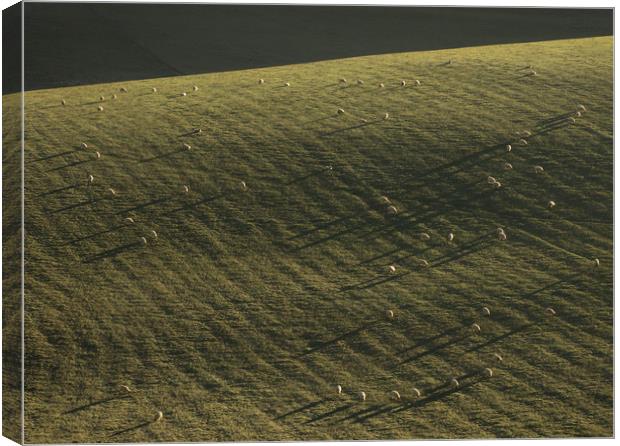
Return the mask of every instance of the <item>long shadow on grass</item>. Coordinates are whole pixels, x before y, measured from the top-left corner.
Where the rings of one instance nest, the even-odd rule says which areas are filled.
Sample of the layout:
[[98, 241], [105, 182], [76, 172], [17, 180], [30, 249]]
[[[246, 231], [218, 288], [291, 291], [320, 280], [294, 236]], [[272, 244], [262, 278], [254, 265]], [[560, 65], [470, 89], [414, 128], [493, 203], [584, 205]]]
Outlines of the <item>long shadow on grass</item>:
[[50, 214], [55, 214], [63, 212], [70, 210], [77, 209], [75, 208], [91, 205], [93, 205], [99, 202], [104, 201], [107, 199], [105, 198], [95, 198], [97, 199], [92, 199], [84, 201], [55, 210], [47, 211]]
[[495, 337], [489, 340], [465, 350], [465, 353], [469, 353], [481, 350], [481, 349], [499, 342], [511, 336], [522, 332], [531, 327], [537, 325], [534, 323], [528, 323], [522, 325], [507, 332], [501, 335]]
[[335, 130], [327, 132], [320, 133], [320, 137], [332, 136], [332, 135], [348, 131], [365, 127], [376, 124], [382, 121], [382, 120], [378, 119], [380, 120], [369, 121], [364, 123]]
[[147, 421], [129, 427], [119, 431], [113, 433], [108, 436], [112, 437], [116, 436], [145, 427], [146, 427], [154, 422], [152, 421]]
[[353, 290], [359, 290], [371, 288], [379, 285], [401, 279], [402, 278], [412, 273], [410, 272], [404, 272], [406, 273], [394, 274], [383, 274], [361, 282], [351, 285], [341, 287], [340, 291], [343, 292]]
[[171, 157], [182, 152], [186, 152], [188, 150], [182, 149], [172, 151], [168, 152], [155, 156], [137, 161], [139, 163], [144, 163], [153, 161], [165, 158]]
[[46, 170], [46, 174], [48, 172], [52, 172], [57, 171], [76, 166], [91, 162], [93, 160], [86, 159], [88, 160], [81, 160], [77, 161], [61, 166]]
[[39, 158], [29, 161], [27, 164], [39, 162], [49, 160], [54, 158], [63, 156], [74, 153], [77, 151], [75, 150], [70, 150], [56, 154], [51, 155], [44, 157]]
[[112, 228], [95, 233], [85, 236], [71, 240], [65, 243], [59, 246], [65, 246], [75, 244], [87, 240], [94, 238], [98, 236], [117, 231], [125, 227], [131, 226], [128, 224], [124, 224], [122, 225], [118, 225]]
[[107, 250], [98, 253], [92, 256], [85, 259], [82, 263], [91, 263], [102, 260], [107, 258], [111, 258], [123, 253], [128, 252], [143, 245], [139, 242], [132, 242], [134, 243], [129, 243]]
[[377, 326], [383, 322], [380, 318], [362, 325], [359, 327], [343, 334], [335, 338], [328, 341], [323, 342], [312, 348], [307, 350], [300, 354], [296, 357], [301, 357], [309, 355], [315, 352], [330, 346], [342, 340], [349, 338], [358, 334], [373, 327]]
[[121, 210], [116, 212], [115, 215], [119, 215], [141, 210], [147, 207], [166, 202], [170, 201], [174, 196], [166, 196], [168, 197], [157, 198], [144, 203], [142, 203], [131, 208]]
[[112, 401], [130, 398], [133, 396], [124, 394], [125, 395], [116, 395], [79, 406], [64, 412], [63, 411], [63, 415], [66, 415], [82, 411], [98, 405], [104, 404]]
[[304, 424], [310, 424], [321, 420], [337, 414], [350, 408], [354, 406], [355, 403], [346, 403], [334, 409], [319, 415], [311, 419], [306, 421]]
[[42, 193], [37, 195], [37, 197], [40, 197], [49, 195], [72, 189], [78, 188], [80, 185], [80, 183], [76, 183], [71, 185], [66, 186]]
[[173, 209], [164, 213], [164, 215], [169, 215], [187, 210], [194, 209], [203, 204], [205, 204], [216, 200], [225, 197], [227, 193], [221, 193], [216, 195], [208, 197], [205, 197], [200, 200], [193, 202], [181, 207]]
[[327, 400], [325, 399], [320, 399], [307, 404], [301, 407], [292, 410], [276, 417], [275, 420], [280, 420], [301, 412], [308, 410], [321, 404], [325, 402]]
[[418, 360], [426, 356], [431, 355], [440, 351], [444, 349], [449, 348], [458, 344], [466, 340], [471, 338], [475, 333], [471, 332], [467, 332], [456, 337], [450, 339], [442, 343], [433, 346], [433, 347], [402, 360], [396, 365], [396, 367]]

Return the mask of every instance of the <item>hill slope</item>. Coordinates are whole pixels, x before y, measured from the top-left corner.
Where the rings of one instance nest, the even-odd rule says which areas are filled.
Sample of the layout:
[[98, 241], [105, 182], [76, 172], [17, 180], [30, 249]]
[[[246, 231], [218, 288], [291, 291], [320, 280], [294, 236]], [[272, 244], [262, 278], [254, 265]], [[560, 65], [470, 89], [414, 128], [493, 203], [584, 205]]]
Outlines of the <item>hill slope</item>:
[[[174, 441], [591, 436], [612, 436], [612, 207], [612, 41], [611, 37], [366, 57], [256, 70], [39, 91], [26, 94], [26, 368], [26, 442]], [[400, 212], [389, 218], [379, 197], [386, 195]], [[565, 119], [579, 104], [588, 109], [573, 125]], [[527, 145], [519, 145], [515, 131], [531, 130]], [[486, 183], [490, 174], [503, 184], [498, 190]], [[389, 391], [398, 390], [404, 401], [390, 402]], [[461, 380], [459, 390], [445, 385], [453, 376]], [[504, 227], [508, 240], [497, 241], [497, 227]], [[164, 413], [160, 423], [148, 423], [159, 409]], [[479, 373], [484, 367], [494, 368], [490, 380]], [[118, 388], [122, 384], [135, 389], [128, 397]], [[556, 317], [544, 317], [546, 307], [555, 308]], [[360, 390], [368, 394], [366, 403], [357, 401]], [[474, 321], [481, 326], [480, 334], [469, 330]], [[544, 174], [534, 174], [534, 165], [544, 166]], [[491, 317], [482, 316], [481, 307], [490, 307]], [[538, 75], [527, 76], [530, 63]]]

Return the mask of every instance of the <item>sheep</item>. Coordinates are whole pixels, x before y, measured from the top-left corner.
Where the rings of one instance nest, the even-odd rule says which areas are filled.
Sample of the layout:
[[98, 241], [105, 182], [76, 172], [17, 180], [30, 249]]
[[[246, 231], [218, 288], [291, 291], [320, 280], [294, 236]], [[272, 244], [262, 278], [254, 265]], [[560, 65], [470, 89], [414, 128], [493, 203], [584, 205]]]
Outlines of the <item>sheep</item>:
[[407, 86], [406, 85], [406, 81], [405, 80], [401, 80], [400, 86], [401, 85], [403, 87]]
[[396, 401], [400, 401], [401, 400], [401, 396], [399, 392], [395, 390], [392, 390], [390, 393], [390, 398]]
[[342, 78], [338, 81], [343, 84], [347, 84], [347, 82], [346, 78]]
[[290, 83], [288, 82], [287, 82], [283, 85], [286, 87], [290, 87]]
[[128, 92], [127, 88], [123, 87], [122, 87], [118, 90], [122, 93], [126, 93]]
[[187, 96], [187, 92], [182, 92], [181, 95], [182, 97], [186, 97]]
[[419, 236], [420, 240], [425, 241], [431, 240], [429, 239], [431, 238], [430, 235], [428, 233], [422, 232], [424, 233], [420, 233]]
[[481, 328], [479, 324], [475, 323], [473, 323], [470, 327], [472, 331], [472, 332], [477, 333], [481, 332]]
[[412, 391], [414, 395], [416, 398], [420, 398], [421, 397], [421, 393], [419, 389], [415, 388], [413, 388]]
[[98, 111], [100, 111], [100, 112], [104, 110], [104, 107], [102, 106], [98, 106]]
[[147, 245], [148, 243], [147, 239], [144, 237], [140, 237], [140, 240], [143, 245]]
[[132, 392], [130, 388], [126, 385], [120, 385], [120, 388], [127, 393], [131, 393]]
[[258, 80], [258, 84], [261, 85], [265, 83], [264, 79], [261, 78]]
[[528, 143], [525, 139], [521, 139], [517, 142], [519, 142], [519, 144], [523, 146], [528, 145]]
[[415, 81], [416, 86], [420, 86], [421, 84], [421, 83], [417, 78]]
[[185, 185], [182, 187], [182, 191], [185, 193], [189, 193], [190, 189], [191, 188], [187, 185]]
[[194, 130], [193, 128], [191, 134], [200, 134], [202, 133], [202, 129], [198, 128], [194, 128]]
[[586, 107], [584, 105], [578, 104], [577, 107], [577, 109], [585, 112], [586, 111]]
[[495, 359], [499, 362], [503, 362], [503, 357], [498, 353], [494, 353], [494, 355], [493, 355]]
[[337, 394], [340, 395], [342, 394], [342, 387], [341, 385], [337, 385], [336, 390], [337, 388]]
[[153, 93], [157, 93], [157, 88], [155, 87], [153, 87], [152, 90]]
[[338, 108], [337, 113], [339, 115], [343, 114], [345, 113], [344, 109], [340, 108]]
[[364, 83], [364, 81], [360, 79], [358, 79], [357, 82], [358, 85], [363, 85]]
[[447, 237], [447, 239], [450, 243], [451, 242], [454, 240], [454, 234], [451, 232], [450, 232]]
[[387, 204], [391, 204], [391, 203], [390, 199], [386, 196], [381, 196], [379, 199], [382, 203]]
[[551, 200], [550, 200], [547, 205], [548, 208], [551, 209], [555, 207], [556, 205], [555, 201]]
[[509, 144], [507, 144], [506, 147], [505, 146], [507, 152], [511, 152], [512, 148], [513, 147]]
[[115, 100], [117, 99], [117, 95], [115, 94], [113, 94], [112, 99]]
[[528, 73], [528, 75], [533, 76], [537, 76], [537, 72], [534, 70], [530, 70]]
[[532, 135], [530, 131], [526, 130], [522, 130], [524, 131], [518, 131], [515, 133], [519, 136], [526, 137], [530, 137]]
[[398, 214], [398, 209], [394, 206], [392, 205], [387, 207], [386, 211], [388, 215], [394, 215]]
[[95, 154], [97, 160], [99, 160], [101, 157], [101, 155], [99, 151], [96, 151]]
[[488, 176], [487, 179], [487, 183], [492, 185], [493, 184], [497, 183], [497, 181], [494, 177], [490, 176]]
[[100, 96], [99, 100], [101, 101], [105, 101], [105, 97], [104, 96]]
[[379, 83], [379, 88], [384, 88], [385, 87], [384, 83]]
[[424, 259], [420, 259], [419, 264], [420, 262], [420, 266], [425, 267], [425, 268], [430, 266], [429, 262], [428, 261]]
[[393, 265], [389, 265], [387, 268], [387, 272], [392, 274], [396, 272], [396, 267]]
[[80, 145], [81, 148], [84, 149], [88, 149], [88, 147], [87, 143], [83, 142]]
[[63, 99], [62, 98], [61, 103], [64, 107], [66, 105], [66, 101], [67, 100]]
[[163, 417], [163, 413], [161, 411], [157, 411], [156, 415], [153, 421], [153, 423], [155, 423], [161, 421]]
[[498, 234], [498, 240], [501, 241], [505, 241], [507, 240], [507, 236], [504, 232]]
[[386, 112], [383, 117], [383, 120], [388, 120], [390, 116], [389, 113]]
[[365, 392], [363, 391], [361, 391], [359, 395], [360, 399], [362, 402], [366, 401], [366, 399], [367, 397]]
[[359, 120], [363, 123], [367, 123], [368, 121], [367, 119], [363, 118], [362, 118]]
[[333, 166], [329, 165], [326, 165], [325, 168], [325, 170], [330, 171], [330, 172], [333, 171]]
[[127, 217], [126, 216], [125, 221], [131, 224], [135, 223], [135, 220], [131, 217]]
[[598, 258], [595, 258], [593, 261], [595, 267], [598, 267], [596, 268], [600, 267], [600, 262]]
[[245, 181], [240, 181], [240, 186], [242, 190], [247, 190], [247, 183], [246, 185]]
[[544, 170], [543, 166], [537, 165], [532, 169], [534, 169], [534, 173], [539, 174], [544, 172]]
[[192, 87], [193, 91], [198, 91], [199, 89], [199, 87], [195, 85]]
[[453, 62], [452, 59], [449, 59], [447, 63], [447, 65], [452, 65]]
[[190, 144], [186, 143], [184, 143], [183, 146], [184, 149], [189, 151], [190, 149], [191, 151], [192, 146]]
[[91, 174], [89, 174], [87, 178], [89, 184], [92, 184], [94, 181], [94, 176]]
[[512, 170], [513, 168], [512, 164], [507, 162], [507, 163], [504, 164], [504, 169], [507, 170]]
[[117, 195], [116, 191], [114, 189], [110, 188], [107, 190], [109, 191], [111, 196], [114, 197]]
[[550, 316], [554, 316], [556, 315], [556, 311], [552, 308], [550, 307], [545, 309], [545, 313]]
[[502, 186], [501, 182], [498, 181], [492, 184], [492, 186], [496, 189], [498, 189], [502, 187]]
[[155, 230], [151, 230], [150, 232], [154, 239], [157, 239], [158, 237], [158, 235], [156, 231]]
[[394, 316], [394, 311], [392, 310], [387, 310], [386, 313], [386, 317], [389, 319], [393, 319], [395, 315]]
[[581, 117], [582, 115], [580, 111], [578, 111], [575, 113], [575, 117]]
[[493, 376], [493, 370], [490, 368], [486, 368], [483, 370], [483, 374], [487, 377], [489, 377], [489, 378]]
[[459, 382], [456, 378], [452, 378], [451, 382], [450, 383], [451, 387], [453, 387], [455, 389], [459, 387], [460, 386]]
[[481, 311], [484, 316], [490, 316], [491, 314], [490, 310], [487, 306], [483, 307]]

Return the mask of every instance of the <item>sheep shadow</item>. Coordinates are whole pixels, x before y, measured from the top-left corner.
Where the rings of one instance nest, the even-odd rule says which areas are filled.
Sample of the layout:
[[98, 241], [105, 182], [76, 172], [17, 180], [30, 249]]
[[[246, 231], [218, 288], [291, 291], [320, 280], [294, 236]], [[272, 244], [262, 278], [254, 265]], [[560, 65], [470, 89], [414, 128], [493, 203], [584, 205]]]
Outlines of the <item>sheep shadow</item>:
[[301, 407], [292, 410], [276, 417], [275, 420], [280, 420], [305, 411], [313, 408], [325, 402], [327, 400], [325, 399], [321, 399], [309, 403]]
[[181, 134], [177, 135], [178, 138], [186, 137], [191, 136], [201, 135], [202, 133], [195, 130], [194, 130]]
[[379, 325], [382, 321], [380, 318], [362, 325], [359, 327], [349, 331], [335, 338], [321, 343], [316, 346], [309, 349], [297, 355], [298, 358], [306, 356], [314, 353], [325, 348], [335, 344], [340, 341], [344, 340], [359, 334], [364, 331], [372, 328]]
[[102, 201], [105, 201], [105, 198], [95, 198], [88, 200], [84, 201], [55, 210], [47, 211], [47, 213], [51, 214], [55, 214], [68, 211], [71, 210], [76, 209], [76, 208], [95, 204]]
[[178, 208], [173, 209], [164, 213], [166, 216], [180, 212], [197, 208], [199, 206], [216, 200], [225, 197], [226, 195], [225, 193], [221, 193], [210, 197], [203, 198], [200, 200], [186, 205]]
[[305, 421], [304, 425], [305, 424], [311, 424], [324, 419], [335, 415], [339, 413], [347, 410], [355, 405], [355, 403], [348, 403], [341, 405], [338, 407], [329, 411], [319, 415], [309, 420]]
[[152, 421], [147, 421], [129, 427], [113, 433], [108, 436], [110, 437], [114, 437], [122, 434], [125, 433], [143, 428], [148, 426], [154, 422]]
[[311, 178], [319, 176], [324, 173], [329, 172], [328, 170], [324, 168], [324, 169], [317, 170], [308, 174], [300, 176], [289, 181], [283, 184], [287, 186], [302, 182]]
[[398, 356], [416, 349], [420, 347], [424, 347], [443, 337], [450, 336], [463, 329], [466, 325], [461, 324], [457, 326], [449, 328], [438, 334], [418, 341], [413, 345], [401, 350], [397, 352]]
[[337, 224], [346, 222], [360, 216], [364, 214], [364, 212], [356, 212], [346, 216], [337, 218], [328, 222], [319, 224], [311, 229], [303, 231], [295, 235], [288, 238], [289, 241], [304, 237], [313, 233]]
[[411, 272], [404, 272], [406, 273], [394, 274], [385, 274], [378, 276], [372, 278], [355, 284], [341, 287], [340, 291], [343, 292], [354, 290], [361, 290], [370, 288], [386, 283], [394, 281], [411, 274]]
[[82, 263], [91, 263], [109, 258], [115, 257], [120, 254], [130, 251], [142, 245], [140, 242], [132, 242], [107, 250], [98, 253], [92, 256], [85, 259]]
[[91, 162], [93, 160], [80, 160], [68, 164], [50, 169], [45, 171], [47, 173], [61, 170], [72, 167]]
[[466, 340], [475, 334], [472, 332], [468, 332], [456, 337], [449, 339], [446, 341], [439, 344], [435, 345], [428, 349], [407, 358], [398, 362], [394, 369], [401, 366], [423, 358], [424, 357], [434, 354], [444, 349], [449, 348], [458, 344], [461, 342]]
[[46, 196], [57, 193], [72, 189], [78, 188], [80, 185], [80, 183], [74, 183], [76, 184], [66, 186], [42, 193], [37, 195], [37, 197], [41, 197]]
[[76, 152], [78, 150], [70, 150], [56, 154], [51, 155], [44, 157], [39, 158], [32, 160], [30, 160], [27, 164], [40, 162], [42, 161], [46, 161], [55, 158], [71, 154]]
[[322, 137], [331, 136], [340, 133], [352, 130], [366, 127], [372, 125], [376, 124], [382, 121], [382, 119], [378, 119], [373, 121], [364, 122], [360, 124], [343, 128], [337, 129], [332, 131], [320, 133], [319, 136]]
[[122, 224], [124, 225], [119, 225], [109, 229], [95, 233], [82, 237], [71, 240], [65, 243], [60, 245], [60, 246], [64, 246], [71, 245], [87, 240], [94, 238], [98, 236], [113, 232], [121, 229], [125, 227], [130, 226], [129, 224]]
[[116, 395], [106, 398], [89, 403], [82, 405], [66, 411], [61, 414], [66, 415], [75, 413], [103, 404], [113, 401], [118, 400], [132, 398], [131, 395], [126, 394], [124, 395]]
[[148, 158], [141, 159], [136, 162], [139, 163], [144, 163], [153, 161], [165, 158], [171, 157], [182, 152], [186, 152], [188, 150], [182, 149], [172, 151], [168, 152]]
[[141, 204], [135, 206], [131, 208], [121, 210], [116, 212], [115, 215], [119, 215], [141, 210], [147, 207], [166, 202], [171, 200], [174, 196], [166, 196], [168, 197], [157, 198]]

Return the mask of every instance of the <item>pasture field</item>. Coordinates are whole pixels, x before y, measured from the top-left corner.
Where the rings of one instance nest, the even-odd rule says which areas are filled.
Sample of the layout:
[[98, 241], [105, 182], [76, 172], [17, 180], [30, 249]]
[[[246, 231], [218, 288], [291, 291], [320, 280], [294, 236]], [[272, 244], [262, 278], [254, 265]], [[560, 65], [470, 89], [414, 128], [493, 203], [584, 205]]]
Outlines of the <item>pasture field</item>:
[[[33, 91], [25, 94], [26, 241], [25, 338], [25, 442], [98, 442], [558, 437], [613, 436], [613, 86], [612, 37], [589, 38], [380, 55], [247, 70]], [[399, 212], [389, 217], [380, 197], [387, 196]], [[497, 189], [486, 182], [489, 175], [502, 183]], [[508, 240], [499, 241], [495, 230], [502, 227]], [[388, 398], [391, 390], [400, 392], [401, 402]], [[5, 95], [5, 107], [18, 106]], [[446, 384], [457, 377], [458, 389]], [[493, 377], [480, 373], [490, 366]], [[164, 418], [151, 423], [159, 410]]]

